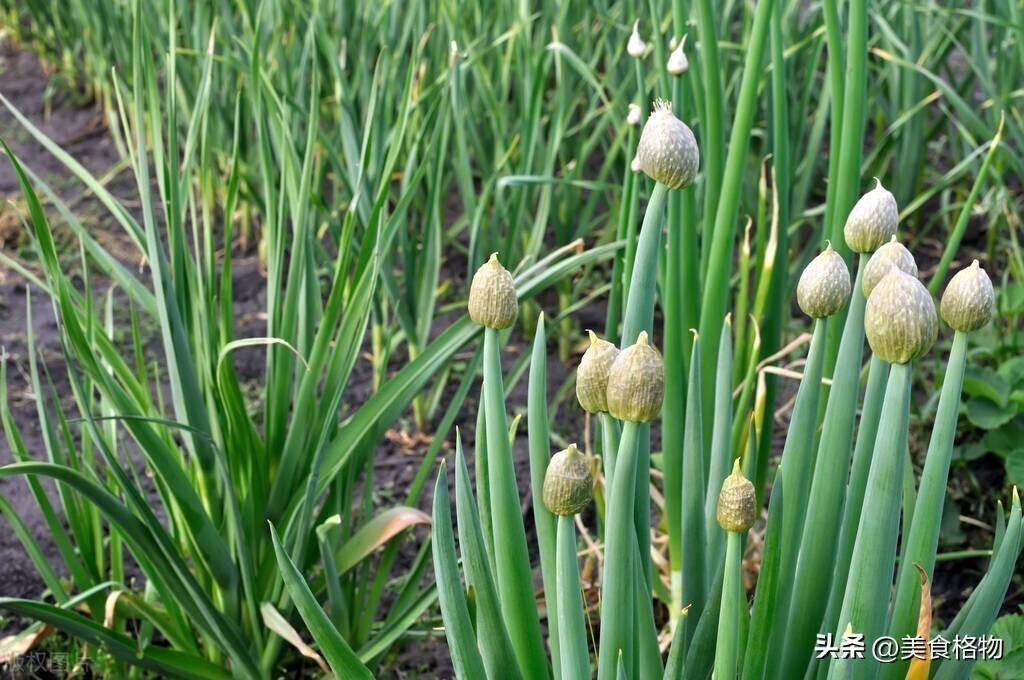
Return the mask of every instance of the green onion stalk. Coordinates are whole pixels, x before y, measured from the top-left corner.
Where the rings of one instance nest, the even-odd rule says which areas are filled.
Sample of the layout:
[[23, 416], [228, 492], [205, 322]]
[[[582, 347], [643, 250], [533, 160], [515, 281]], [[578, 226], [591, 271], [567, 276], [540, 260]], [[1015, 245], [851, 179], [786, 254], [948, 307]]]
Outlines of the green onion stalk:
[[[661, 248], [662, 223], [666, 193], [671, 189], [682, 189], [694, 182], [699, 165], [699, 152], [692, 130], [673, 114], [671, 105], [659, 99], [644, 127], [632, 165], [633, 171], [645, 173], [656, 182], [644, 216], [625, 314], [622, 337], [623, 345], [632, 342], [642, 330], [652, 331], [658, 264]], [[644, 576], [649, 578], [648, 538], [649, 432], [645, 426], [639, 438], [641, 449], [638, 459], [636, 528]], [[669, 530], [672, 571], [672, 611], [680, 609], [682, 598], [681, 566], [682, 556], [680, 495], [669, 492], [666, 496], [666, 512]], [[668, 452], [664, 461], [665, 489], [682, 489], [682, 450]], [[669, 354], [674, 361], [679, 348], [676, 343]], [[682, 402], [673, 395], [672, 408], [678, 408]]]
[[[594, 462], [572, 444], [549, 458], [545, 378], [546, 340], [542, 318], [534, 338], [530, 376], [531, 478], [537, 524], [539, 563], [548, 602], [548, 653], [544, 650], [521, 522], [518, 492], [500, 486], [515, 479], [495, 453], [509, 455], [503, 399], [491, 391], [501, 378], [500, 367], [485, 368], [485, 399], [499, 406], [488, 408], [486, 429], [506, 436], [487, 438], [487, 456], [493, 527], [483, 526], [460, 442], [456, 440], [456, 499], [461, 568], [455, 550], [444, 467], [435, 490], [433, 548], [442, 616], [458, 677], [589, 678], [596, 666], [598, 678], [707, 677], [761, 680], [791, 668], [795, 677], [870, 678], [889, 671], [870, 659], [812, 660], [805, 645], [778, 633], [780, 623], [794, 622], [814, 551], [807, 548], [813, 526], [841, 552], [849, 539], [850, 570], [823, 568], [832, 581], [818, 585], [836, 611], [818, 609], [813, 626], [837, 636], [852, 630], [872, 640], [905, 622], [912, 633], [931, 613], [901, 588], [896, 553], [902, 505], [915, 505], [904, 563], [918, 558], [922, 571], [935, 564], [935, 533], [917, 535], [914, 525], [939, 518], [966, 355], [966, 334], [988, 323], [995, 303], [991, 283], [977, 264], [954, 277], [943, 299], [942, 318], [957, 332], [919, 495], [906, 496], [906, 451], [913, 363], [934, 345], [938, 325], [935, 307], [904, 247], [882, 233], [872, 244], [882, 243], [870, 258], [862, 257], [855, 292], [843, 259], [829, 246], [807, 266], [797, 285], [797, 301], [816, 326], [782, 457], [770, 495], [758, 582], [749, 610], [742, 569], [745, 537], [759, 517], [756, 489], [748, 478], [758, 466], [759, 437], [754, 426], [748, 429], [746, 452], [724, 480], [705, 480], [700, 441], [701, 399], [688, 398], [682, 493], [684, 551], [705, 551], [713, 532], [724, 538], [723, 555], [683, 574], [683, 600], [702, 611], [693, 624], [687, 617], [660, 630], [654, 618], [635, 525], [641, 428], [658, 417], [664, 408], [665, 374], [663, 359], [643, 329], [633, 344], [620, 349], [594, 335], [577, 373], [576, 395], [581, 407], [600, 418], [618, 447], [613, 461], [605, 450], [608, 481], [600, 607], [600, 634], [594, 657], [589, 650], [586, 602], [581, 593], [575, 521], [593, 498]], [[839, 456], [828, 449], [847, 426], [835, 414], [846, 378], [838, 376], [832, 386], [817, 462], [804, 450], [814, 443], [827, 319], [863, 296], [863, 332], [873, 355], [845, 502], [858, 508], [819, 524], [820, 499], [821, 467], [849, 457], [848, 441]], [[1007, 522], [999, 520], [990, 569], [945, 634], [987, 633], [998, 614], [1022, 546], [1019, 502], [1016, 497]], [[475, 275], [470, 297], [471, 317], [485, 326], [485, 358], [495, 359], [497, 330], [512, 326], [518, 309], [504, 270], [494, 257]], [[939, 677], [961, 677], [968, 663], [931, 661]], [[714, 528], [707, 525], [703, 497], [718, 485]], [[688, 387], [691, 398], [700, 393], [700, 361], [692, 360]], [[789, 472], [788, 465], [815, 467], [814, 476]], [[510, 565], [520, 566], [524, 584], [508, 579]], [[305, 604], [311, 622], [323, 633], [322, 619]], [[352, 662], [340, 646], [332, 651], [339, 664]], [[672, 639], [664, 661], [658, 643], [666, 636]], [[731, 425], [726, 417], [720, 435], [730, 441]], [[807, 522], [792, 519], [792, 503]], [[719, 361], [719, 369], [731, 376], [730, 363]], [[894, 601], [890, 596], [894, 575], [898, 583]], [[685, 498], [696, 478], [694, 500]], [[720, 352], [731, 353], [730, 343], [722, 341]], [[695, 339], [693, 359], [703, 350]]]
[[787, 498], [782, 524], [782, 545], [786, 547], [780, 557], [780, 572], [783, 577], [779, 582], [775, 605], [775, 622], [769, 668], [777, 668], [782, 662], [786, 622], [793, 585], [791, 575], [796, 568], [797, 552], [792, 546], [796, 546], [802, 531], [807, 508], [818, 410], [829, 318], [846, 306], [851, 294], [851, 283], [845, 260], [829, 245], [802, 272], [797, 289], [797, 300], [802, 311], [815, 320], [809, 353], [798, 391], [781, 459]]
[[717, 515], [718, 524], [727, 534], [727, 543], [714, 669], [714, 678], [736, 678], [738, 668], [740, 642], [739, 633], [745, 627], [740, 623], [747, 615], [746, 598], [742, 580], [742, 561], [743, 539], [757, 518], [756, 493], [753, 484], [743, 476], [737, 458], [732, 471], [723, 484], [718, 500]]
[[[849, 573], [849, 565], [856, 537], [871, 460], [889, 372], [889, 364], [873, 354], [868, 364], [867, 382], [862, 404], [860, 421], [838, 534], [824, 619], [819, 627], [819, 631], [830, 631], [836, 628]], [[917, 275], [917, 267], [912, 255], [893, 235], [888, 242], [879, 247], [872, 255], [860, 273], [860, 290], [865, 300], [884, 275], [894, 266], [913, 276]]]
[[[931, 579], [934, 567], [961, 395], [966, 363], [968, 334], [987, 325], [995, 313], [995, 295], [991, 280], [975, 259], [972, 264], [953, 277], [946, 289], [940, 305], [941, 318], [954, 330], [954, 335], [922, 475], [911, 524], [905, 540], [907, 544], [900, 566], [889, 633], [898, 639], [915, 633], [921, 591], [917, 584], [916, 564], [923, 569], [926, 576]], [[905, 663], [895, 663], [884, 670], [882, 677], [889, 678], [905, 675]]]
[[[888, 610], [885, 601], [880, 602], [879, 593], [889, 593], [892, 581], [898, 535], [910, 396], [911, 362], [927, 353], [936, 339], [938, 325], [934, 302], [919, 279], [893, 266], [871, 292], [865, 309], [865, 334], [874, 354], [891, 365], [857, 536], [852, 556], [847, 587], [839, 617], [840, 633], [848, 626], [873, 641], [883, 634]], [[849, 663], [853, 678], [872, 677], [878, 672], [877, 661], [867, 658]], [[830, 669], [829, 677], [839, 677], [840, 667], [837, 663]]]
[[[851, 212], [844, 229], [846, 245], [858, 255], [859, 263], [830, 388], [814, 468], [814, 472], [793, 584], [784, 648], [790, 652], [774, 676], [782, 678], [793, 676], [806, 666], [827, 602], [843, 497], [852, 446], [864, 340], [864, 313], [866, 297], [863, 279], [871, 254], [894, 238], [898, 224], [898, 213], [895, 197], [877, 182], [876, 188], [863, 196]], [[797, 652], [801, 648], [808, 651], [803, 657]]]
[[518, 303], [513, 277], [499, 262], [496, 254], [492, 254], [488, 262], [477, 271], [471, 284], [468, 306], [470, 318], [484, 328], [484, 401], [488, 475], [487, 486], [491, 503], [495, 578], [505, 620], [520, 667], [527, 677], [545, 677], [549, 672], [533, 590], [530, 562], [510, 446], [501, 367], [499, 331], [512, 327], [518, 315]]
[[633, 569], [633, 555], [637, 548], [634, 520], [634, 508], [638, 467], [639, 432], [642, 423], [650, 422], [660, 414], [664, 391], [664, 368], [661, 356], [648, 342], [647, 331], [641, 331], [636, 343], [622, 350], [610, 368], [607, 386], [608, 411], [612, 416], [623, 422], [606, 519], [605, 564], [601, 594], [601, 626], [598, 678], [613, 678], [616, 673], [616, 653], [621, 650], [626, 656], [627, 667], [631, 667], [635, 628], [629, 624], [635, 608], [633, 578], [644, 577]]

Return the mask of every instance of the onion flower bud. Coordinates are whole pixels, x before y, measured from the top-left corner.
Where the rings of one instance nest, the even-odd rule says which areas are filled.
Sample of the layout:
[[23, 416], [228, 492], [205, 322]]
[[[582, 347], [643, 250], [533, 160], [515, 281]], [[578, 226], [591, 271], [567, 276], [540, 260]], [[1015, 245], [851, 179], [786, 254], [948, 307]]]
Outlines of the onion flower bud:
[[542, 499], [547, 509], [557, 516], [570, 516], [578, 513], [592, 500], [593, 488], [593, 479], [590, 465], [585, 456], [579, 452], [575, 444], [570, 444], [568, 448], [554, 455], [547, 466], [543, 484]]
[[894, 234], [890, 241], [877, 249], [866, 264], [862, 277], [862, 291], [867, 299], [876, 285], [888, 274], [890, 269], [895, 266], [904, 272], [912, 276], [917, 276], [918, 270], [914, 257], [907, 248], [897, 241]]
[[612, 365], [619, 353], [618, 348], [612, 343], [597, 337], [594, 332], [590, 331], [590, 346], [584, 354], [577, 371], [576, 388], [576, 394], [579, 402], [585, 411], [592, 413], [608, 412], [607, 389], [609, 376]]
[[664, 184], [671, 189], [683, 188], [693, 183], [699, 168], [699, 152], [696, 140], [690, 128], [673, 114], [671, 104], [662, 100], [657, 100], [652, 112], [643, 128], [637, 150], [631, 166], [634, 171], [645, 173], [657, 182]]
[[647, 332], [641, 332], [635, 344], [622, 350], [611, 366], [608, 379], [607, 394], [608, 411], [614, 417], [627, 422], [647, 422], [657, 418], [660, 413], [664, 394], [664, 364], [660, 353], [648, 343]]
[[679, 76], [685, 73], [689, 70], [689, 63], [684, 51], [684, 48], [687, 36], [685, 34], [670, 54], [666, 67], [669, 74], [675, 76]]
[[875, 355], [889, 363], [904, 364], [922, 356], [930, 349], [936, 340], [938, 324], [934, 301], [925, 287], [917, 278], [893, 266], [887, 275], [881, 280], [868, 297], [865, 310], [865, 331], [868, 342]]
[[845, 243], [855, 252], [862, 253], [871, 253], [888, 241], [896, 233], [899, 218], [897, 204], [894, 195], [884, 188], [876, 177], [876, 187], [862, 196], [848, 215], [844, 228]]
[[634, 21], [633, 30], [627, 44], [627, 53], [632, 57], [640, 59], [645, 56], [647, 49], [647, 45], [641, 37], [639, 33], [638, 26], [639, 21]]
[[718, 523], [724, 530], [732, 532], [746, 532], [754, 525], [756, 518], [756, 494], [753, 484], [743, 476], [739, 466], [739, 459], [735, 459], [732, 474], [725, 479], [719, 496], [716, 515]]
[[641, 122], [641, 110], [639, 105], [631, 102], [628, 106], [628, 112], [626, 121], [628, 125], [635, 126]]
[[468, 304], [468, 311], [472, 320], [479, 325], [498, 330], [511, 327], [515, 322], [518, 311], [518, 302], [513, 278], [509, 271], [503, 267], [494, 252], [488, 261], [477, 270], [471, 283]]
[[980, 266], [978, 260], [974, 260], [971, 266], [957, 273], [950, 281], [941, 299], [940, 312], [943, 320], [956, 331], [968, 332], [980, 329], [991, 321], [995, 310], [995, 295], [991, 279]]
[[828, 243], [826, 249], [811, 261], [803, 271], [798, 282], [797, 293], [798, 304], [803, 312], [814, 319], [830, 316], [844, 307], [849, 299], [851, 288], [850, 276], [845, 261]]

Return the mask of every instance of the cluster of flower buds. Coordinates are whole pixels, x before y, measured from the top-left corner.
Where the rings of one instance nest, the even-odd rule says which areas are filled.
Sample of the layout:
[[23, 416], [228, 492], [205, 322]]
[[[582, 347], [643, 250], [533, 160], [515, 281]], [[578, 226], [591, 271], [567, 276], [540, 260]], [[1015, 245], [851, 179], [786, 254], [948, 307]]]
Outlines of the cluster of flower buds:
[[[876, 186], [861, 197], [851, 211], [844, 226], [846, 244], [856, 253], [872, 253], [862, 272], [861, 290], [866, 299], [864, 322], [866, 339], [875, 355], [890, 363], [907, 363], [927, 353], [935, 342], [938, 331], [938, 317], [933, 297], [918, 278], [918, 268], [912, 253], [896, 239], [899, 213], [895, 199], [876, 177]], [[994, 313], [994, 290], [988, 276], [975, 260], [972, 265], [955, 275], [947, 287], [941, 303], [942, 318], [954, 330], [966, 333], [980, 328], [990, 321]], [[826, 293], [817, 291], [819, 297]]]
[[[579, 403], [589, 414], [607, 413], [620, 420], [631, 422], [647, 422], [657, 418], [661, 411], [664, 394], [664, 364], [660, 353], [649, 344], [647, 332], [641, 332], [634, 344], [620, 350], [612, 343], [599, 338], [590, 331], [590, 346], [585, 353], [577, 370], [576, 391]], [[593, 481], [589, 463], [574, 445], [551, 458], [544, 481], [543, 498], [546, 506], [556, 515], [576, 514], [590, 500]]]

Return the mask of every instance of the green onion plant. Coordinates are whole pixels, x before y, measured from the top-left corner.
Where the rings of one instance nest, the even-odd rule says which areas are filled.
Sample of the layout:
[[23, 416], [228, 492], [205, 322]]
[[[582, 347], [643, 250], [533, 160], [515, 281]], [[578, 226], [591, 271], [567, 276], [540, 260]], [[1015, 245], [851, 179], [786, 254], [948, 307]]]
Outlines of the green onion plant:
[[[772, 488], [761, 559], [763, 567], [750, 604], [742, 567], [748, 532], [760, 521], [756, 488], [747, 475], [757, 470], [757, 428], [748, 429], [750, 442], [740, 456], [724, 455], [733, 472], [723, 479], [720, 447], [731, 446], [731, 411], [726, 407], [717, 413], [713, 477], [706, 476], [702, 444], [700, 339], [693, 339], [681, 479], [674, 489], [665, 476], [664, 496], [678, 495], [684, 556], [680, 598], [688, 614], [668, 618], [659, 632], [653, 609], [656, 589], [641, 558], [635, 518], [649, 515], [649, 506], [638, 510], [637, 478], [645, 473], [640, 426], [664, 414], [665, 366], [646, 329], [620, 350], [593, 335], [578, 372], [577, 395], [585, 411], [602, 415], [601, 434], [613, 439], [599, 449], [614, 460], [589, 461], [573, 446], [549, 458], [544, 421], [531, 423], [531, 480], [543, 479], [542, 508], [534, 508], [538, 527], [556, 517], [557, 531], [538, 531], [539, 564], [545, 586], [549, 643], [539, 656], [535, 645], [515, 652], [516, 669], [521, 677], [600, 678], [636, 677], [751, 678], [903, 676], [908, 669], [873, 659], [815, 655], [815, 643], [857, 633], [870, 643], [883, 635], [930, 634], [930, 571], [933, 567], [963, 375], [965, 334], [990, 323], [996, 303], [992, 285], [977, 262], [953, 278], [942, 300], [943, 319], [957, 332], [920, 487], [905, 475], [914, 362], [929, 353], [938, 334], [938, 317], [932, 297], [918, 278], [912, 256], [895, 239], [898, 217], [894, 196], [879, 185], [850, 212], [843, 237], [849, 247], [862, 255], [854, 282], [843, 258], [830, 244], [803, 271], [796, 289], [799, 308], [815, 321], [810, 348]], [[474, 634], [458, 622], [470, 599], [458, 586], [449, 612], [442, 601], [448, 638], [456, 658], [496, 656], [505, 637], [485, 633], [503, 623], [508, 634], [527, 623], [532, 632], [538, 607], [512, 586], [532, 568], [528, 554], [500, 555], [511, 546], [524, 544], [519, 495], [502, 496], [489, 484], [491, 514], [513, 516], [511, 534], [493, 533], [494, 554], [479, 558], [462, 542], [462, 574], [452, 542], [436, 548], [447, 582], [476, 587], [479, 565], [489, 569], [483, 579], [498, 582], [514, 574], [491, 607], [478, 607]], [[994, 621], [1022, 543], [1020, 502], [1016, 493], [977, 598], [952, 625], [980, 636]], [[589, 503], [599, 470], [609, 471], [603, 502], [603, 548], [599, 607], [581, 595], [573, 518]], [[690, 130], [678, 126], [665, 133], [661, 107], [648, 121], [634, 167], [656, 178], [655, 198]], [[655, 282], [642, 229], [624, 319], [648, 316]], [[487, 437], [486, 470], [510, 468], [504, 404], [487, 409], [485, 431], [499, 430], [500, 438]], [[825, 400], [822, 387], [830, 324], [846, 308], [833, 383]], [[495, 311], [502, 294], [493, 257], [473, 278]], [[873, 355], [859, 430], [853, 424], [861, 394], [859, 377], [865, 337]], [[530, 370], [531, 418], [543, 418], [544, 369]], [[459, 529], [478, 526], [478, 500], [469, 494], [459, 498]], [[927, 657], [924, 669], [957, 678], [970, 664]], [[502, 313], [473, 315], [477, 323], [510, 326], [516, 308], [510, 295]], [[451, 516], [441, 475], [435, 490], [435, 525]], [[539, 322], [531, 358], [543, 364], [546, 328]], [[712, 376], [725, 407], [731, 401], [731, 381]], [[499, 357], [484, 337], [495, 369], [484, 380], [501, 381]], [[850, 560], [843, 565], [828, 558], [845, 540]], [[716, 497], [715, 527], [707, 521], [704, 497]], [[705, 531], [724, 545], [724, 552], [707, 549]], [[902, 515], [914, 518], [902, 529], [906, 548], [898, 555]], [[645, 139], [664, 142], [660, 155], [644, 147]], [[732, 365], [717, 355], [716, 366], [731, 378]], [[731, 353], [729, 342], [721, 342], [719, 353]], [[587, 628], [600, 631], [588, 645]], [[671, 640], [665, 656], [658, 643]]]

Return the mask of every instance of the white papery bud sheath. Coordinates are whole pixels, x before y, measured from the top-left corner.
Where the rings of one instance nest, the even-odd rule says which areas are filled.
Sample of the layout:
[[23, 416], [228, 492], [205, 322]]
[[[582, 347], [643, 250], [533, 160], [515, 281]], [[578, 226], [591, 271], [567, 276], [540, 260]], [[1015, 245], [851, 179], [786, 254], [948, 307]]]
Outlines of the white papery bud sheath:
[[628, 125], [633, 126], [638, 125], [641, 121], [642, 111], [639, 105], [631, 102], [628, 106], [628, 112], [626, 121]]
[[689, 63], [684, 51], [687, 36], [685, 34], [677, 45], [673, 49], [668, 59], [667, 66], [667, 70], [671, 75], [678, 76], [686, 73], [689, 69]]
[[638, 26], [639, 21], [634, 21], [633, 30], [627, 44], [627, 53], [634, 58], [643, 58], [647, 50], [647, 45], [641, 37], [639, 33]]

